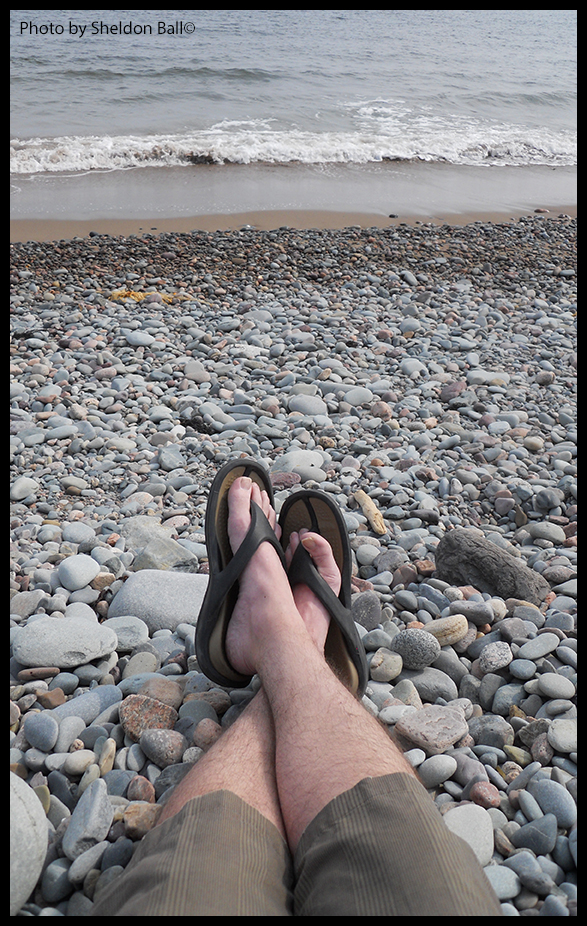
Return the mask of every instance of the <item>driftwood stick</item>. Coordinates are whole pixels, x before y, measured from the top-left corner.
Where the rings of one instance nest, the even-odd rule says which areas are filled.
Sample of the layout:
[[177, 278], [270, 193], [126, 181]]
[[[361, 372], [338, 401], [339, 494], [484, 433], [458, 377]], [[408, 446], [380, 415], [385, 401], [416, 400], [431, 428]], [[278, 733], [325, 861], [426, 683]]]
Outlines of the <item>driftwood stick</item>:
[[382, 535], [387, 533], [387, 528], [384, 522], [383, 516], [371, 498], [362, 490], [357, 490], [354, 494], [355, 499], [359, 504], [369, 523], [375, 533]]

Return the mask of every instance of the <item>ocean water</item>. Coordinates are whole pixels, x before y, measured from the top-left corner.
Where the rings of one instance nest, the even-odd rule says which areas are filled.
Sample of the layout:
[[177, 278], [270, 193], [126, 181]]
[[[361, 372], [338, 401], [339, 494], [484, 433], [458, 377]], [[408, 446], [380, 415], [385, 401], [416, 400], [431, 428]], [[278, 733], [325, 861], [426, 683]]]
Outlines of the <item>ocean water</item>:
[[[276, 206], [269, 191], [287, 190], [288, 206], [295, 187], [307, 198], [300, 207], [313, 205], [319, 185], [332, 187], [334, 197], [368, 181], [377, 199], [379, 185], [408, 173], [417, 165], [448, 166], [469, 178], [480, 169], [510, 177], [512, 169], [558, 170], [560, 179], [576, 168], [576, 10], [73, 10], [11, 10], [11, 183], [13, 215], [28, 215], [32, 209], [84, 210], [89, 214], [124, 209], [119, 192], [129, 190], [129, 207], [160, 208], [168, 185], [170, 207], [195, 213], [218, 204], [225, 208]], [[429, 174], [441, 187], [446, 174]]]

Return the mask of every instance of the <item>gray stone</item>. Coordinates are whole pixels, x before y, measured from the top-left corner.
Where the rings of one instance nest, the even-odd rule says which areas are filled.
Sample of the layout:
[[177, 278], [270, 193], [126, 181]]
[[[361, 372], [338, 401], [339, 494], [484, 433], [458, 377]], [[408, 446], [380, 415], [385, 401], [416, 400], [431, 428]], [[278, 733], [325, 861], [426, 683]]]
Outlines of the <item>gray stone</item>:
[[383, 682], [389, 682], [396, 678], [401, 672], [403, 665], [402, 658], [400, 654], [393, 652], [384, 647], [380, 647], [373, 655], [369, 663], [369, 670], [371, 678], [376, 681]]
[[436, 572], [438, 577], [452, 585], [471, 585], [481, 592], [486, 592], [501, 599], [518, 598], [540, 605], [550, 590], [550, 585], [543, 577], [526, 566], [523, 561], [484, 537], [476, 530], [458, 528], [444, 534], [435, 551]]
[[26, 498], [30, 495], [34, 495], [40, 487], [38, 482], [30, 477], [20, 476], [13, 483], [10, 490], [10, 499], [13, 501], [20, 501]]
[[108, 797], [107, 787], [103, 778], [99, 778], [91, 783], [83, 793], [75, 807], [64, 835], [62, 843], [64, 854], [73, 861], [93, 846], [105, 840], [114, 816], [114, 809]]
[[66, 898], [73, 892], [74, 888], [69, 879], [69, 871], [71, 867], [71, 860], [67, 858], [58, 858], [51, 861], [43, 873], [41, 884], [41, 889], [44, 900], [52, 904], [58, 903]]
[[391, 650], [397, 653], [402, 657], [403, 665], [408, 669], [418, 670], [431, 665], [440, 654], [441, 647], [436, 637], [424, 630], [412, 628], [407, 628], [396, 635], [391, 642], [390, 646]]
[[562, 527], [551, 522], [543, 522], [533, 521], [526, 524], [526, 529], [533, 539], [544, 539], [559, 545], [563, 544], [566, 539], [566, 536]]
[[556, 817], [558, 826], [564, 829], [569, 829], [577, 820], [577, 806], [572, 796], [563, 785], [553, 780], [533, 778], [528, 784], [527, 791], [534, 797], [544, 814], [552, 813]]
[[67, 522], [62, 525], [62, 541], [78, 544], [89, 541], [95, 540], [96, 536], [95, 531], [91, 526], [79, 521], [75, 522]]
[[417, 690], [423, 702], [429, 702], [433, 703], [440, 697], [447, 701], [455, 700], [459, 696], [456, 684], [447, 674], [431, 666], [418, 670], [403, 669], [399, 677], [399, 681], [410, 680]]
[[192, 699], [184, 702], [179, 709], [179, 718], [189, 718], [195, 725], [201, 720], [207, 718], [218, 722], [218, 717], [213, 707], [205, 701], [196, 699]]
[[104, 627], [97, 622], [84, 618], [54, 617], [50, 616], [37, 619], [18, 630], [13, 642], [13, 657], [23, 666], [29, 667], [49, 665], [64, 669], [77, 667], [109, 655], [116, 650], [117, 642], [116, 634], [110, 629]]
[[297, 411], [304, 415], [314, 416], [319, 415], [328, 415], [328, 406], [318, 395], [306, 395], [298, 394], [291, 397], [288, 402], [288, 408], [292, 411]]
[[156, 537], [162, 537], [169, 538], [173, 532], [173, 528], [160, 523], [156, 517], [144, 515], [136, 515], [132, 517], [124, 518], [118, 528], [119, 532], [125, 540], [127, 549], [138, 551], [142, 549]]
[[164, 768], [181, 762], [184, 754], [189, 745], [187, 739], [180, 733], [174, 730], [160, 729], [147, 729], [141, 734], [139, 745], [146, 756], [160, 768]]
[[483, 674], [496, 672], [507, 667], [511, 662], [513, 657], [512, 652], [508, 644], [504, 641], [497, 641], [484, 647], [479, 657], [479, 666], [480, 670]]
[[156, 339], [146, 331], [136, 330], [125, 330], [125, 336], [128, 344], [134, 347], [139, 346], [150, 346]]
[[445, 825], [454, 833], [468, 843], [482, 868], [488, 865], [492, 857], [494, 845], [493, 826], [492, 820], [486, 809], [472, 803], [460, 805], [447, 811], [443, 817]]
[[381, 622], [381, 604], [379, 596], [373, 591], [368, 590], [352, 596], [352, 600], [351, 607], [353, 620], [368, 631], [373, 630], [378, 627]]
[[62, 586], [70, 591], [75, 591], [84, 588], [97, 576], [100, 571], [100, 565], [91, 557], [85, 554], [76, 554], [66, 558], [60, 563], [58, 569], [58, 577]]
[[548, 672], [538, 676], [537, 681], [537, 686], [539, 694], [550, 699], [571, 699], [575, 694], [575, 686], [572, 681], [568, 678], [555, 672]]
[[395, 725], [395, 731], [426, 751], [428, 755], [435, 755], [443, 752], [450, 746], [468, 734], [468, 726], [462, 713], [451, 708], [435, 704], [427, 704], [420, 709], [401, 717]]
[[459, 614], [463, 615], [472, 623], [476, 626], [480, 626], [493, 623], [495, 617], [494, 612], [488, 601], [479, 601], [472, 599], [468, 600], [456, 600], [450, 603], [449, 610], [451, 614]]
[[531, 850], [537, 855], [545, 855], [552, 851], [555, 845], [557, 836], [557, 820], [555, 814], [549, 813], [538, 820], [531, 821], [524, 825], [510, 835], [510, 840], [516, 848], [527, 848]]
[[9, 867], [10, 903], [10, 916], [15, 916], [29, 897], [34, 888], [43, 868], [48, 848], [48, 824], [41, 802], [30, 786], [14, 773], [10, 772], [9, 780], [10, 786], [10, 844]]
[[470, 734], [478, 745], [485, 745], [495, 747], [502, 749], [504, 745], [512, 745], [514, 741], [514, 730], [510, 723], [501, 716], [495, 716], [490, 714], [486, 714], [482, 716], [469, 718], [468, 725]]
[[25, 715], [23, 723], [23, 731], [26, 739], [31, 746], [48, 753], [52, 750], [57, 740], [59, 731], [59, 724], [57, 720], [50, 711], [42, 711], [38, 712], [29, 712]]
[[418, 607], [418, 602], [415, 593], [407, 589], [400, 589], [395, 592], [395, 603], [400, 608], [415, 612]]
[[290, 450], [278, 458], [271, 466], [271, 473], [295, 472], [299, 467], [306, 468], [322, 468], [324, 461], [324, 457], [318, 451], [308, 450]]
[[180, 623], [196, 625], [209, 578], [204, 575], [145, 569], [130, 576], [112, 600], [108, 614], [109, 618], [130, 615], [140, 618], [147, 626], [151, 635], [158, 630], [164, 629], [175, 630]]
[[536, 664], [534, 661], [526, 659], [513, 659], [509, 666], [509, 671], [512, 676], [526, 682], [536, 674]]
[[74, 887], [82, 884], [88, 872], [92, 869], [101, 867], [100, 863], [103, 856], [110, 843], [105, 840], [95, 844], [80, 855], [76, 857], [69, 870], [68, 875], [69, 880]]
[[22, 618], [28, 617], [36, 612], [38, 608], [43, 606], [49, 599], [48, 593], [40, 589], [36, 589], [31, 591], [18, 592], [10, 601], [10, 613], [17, 615]]
[[484, 869], [485, 874], [498, 899], [504, 901], [514, 898], [521, 892], [522, 885], [516, 873], [512, 870], [502, 865], [487, 865]]
[[157, 457], [160, 468], [167, 472], [185, 467], [186, 461], [179, 448], [173, 444], [167, 444], [159, 449]]
[[422, 782], [426, 788], [432, 789], [436, 787], [451, 777], [456, 770], [457, 766], [456, 760], [453, 756], [441, 754], [437, 754], [428, 758], [418, 766], [418, 773]]
[[117, 637], [117, 651], [119, 654], [130, 652], [136, 648], [139, 644], [143, 643], [149, 639], [149, 629], [146, 623], [139, 618], [131, 615], [122, 615], [115, 617], [110, 615], [108, 619], [102, 622], [102, 626], [113, 631]]
[[192, 552], [172, 538], [164, 537], [154, 537], [136, 556], [133, 563], [133, 568], [135, 572], [147, 570], [193, 572], [198, 568], [198, 559]]
[[122, 699], [122, 692], [118, 686], [110, 685], [99, 685], [99, 686], [54, 708], [51, 713], [56, 717], [60, 724], [65, 717], [81, 717], [87, 724], [91, 724], [108, 708], [119, 703]]
[[560, 641], [556, 634], [547, 632], [538, 635], [534, 638], [522, 644], [516, 655], [518, 659], [526, 659], [535, 660], [547, 655], [555, 650], [558, 646]]
[[547, 734], [548, 741], [555, 750], [562, 753], [568, 754], [576, 751], [578, 746], [577, 731], [577, 721], [573, 719], [558, 718], [553, 720], [549, 727]]
[[358, 406], [369, 403], [373, 401], [374, 396], [371, 390], [365, 387], [358, 386], [350, 389], [345, 393], [344, 401], [354, 406]]
[[[62, 717], [58, 722], [58, 734], [57, 739], [54, 745], [54, 751], [57, 753], [67, 753], [72, 743], [86, 728], [86, 723], [82, 716], [71, 715]], [[53, 711], [45, 713], [49, 713], [56, 719], [55, 715]]]
[[491, 706], [491, 710], [494, 715], [500, 715], [504, 717], [508, 717], [510, 713], [510, 707], [513, 705], [519, 706], [526, 696], [526, 693], [523, 685], [517, 682], [513, 682], [501, 686], [497, 689], [494, 695]]

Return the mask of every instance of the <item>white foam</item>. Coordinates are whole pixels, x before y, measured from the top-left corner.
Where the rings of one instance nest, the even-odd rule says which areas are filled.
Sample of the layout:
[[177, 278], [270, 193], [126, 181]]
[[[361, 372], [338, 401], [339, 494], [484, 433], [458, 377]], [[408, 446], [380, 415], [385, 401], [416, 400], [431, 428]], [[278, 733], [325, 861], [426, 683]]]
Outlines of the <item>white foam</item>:
[[235, 164], [267, 163], [272, 164], [364, 164], [392, 160], [419, 160], [476, 166], [483, 164], [573, 166], [576, 162], [576, 135], [571, 132], [552, 132], [547, 129], [505, 125], [488, 125], [466, 118], [450, 121], [431, 112], [410, 113], [408, 109], [373, 102], [356, 108], [357, 131], [335, 132], [309, 132], [295, 128], [277, 128], [269, 120], [221, 122], [204, 131], [181, 134], [41, 137], [11, 140], [11, 171], [13, 175], [118, 170], [144, 167], [189, 165], [194, 163]]

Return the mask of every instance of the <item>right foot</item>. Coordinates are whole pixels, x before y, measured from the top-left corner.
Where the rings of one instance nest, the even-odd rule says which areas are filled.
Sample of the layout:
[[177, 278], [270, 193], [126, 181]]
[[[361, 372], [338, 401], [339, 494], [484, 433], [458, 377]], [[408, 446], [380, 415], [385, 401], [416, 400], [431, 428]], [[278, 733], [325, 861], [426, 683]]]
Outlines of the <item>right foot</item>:
[[[341, 576], [330, 546], [327, 540], [319, 534], [302, 529], [299, 534], [292, 532], [286, 552], [286, 565], [289, 566], [300, 541], [310, 555], [315, 566], [322, 578], [337, 596], [341, 586]], [[330, 622], [330, 616], [328, 611], [309, 587], [305, 585], [296, 585], [293, 590], [293, 595], [296, 606], [312, 639], [322, 655]]]

